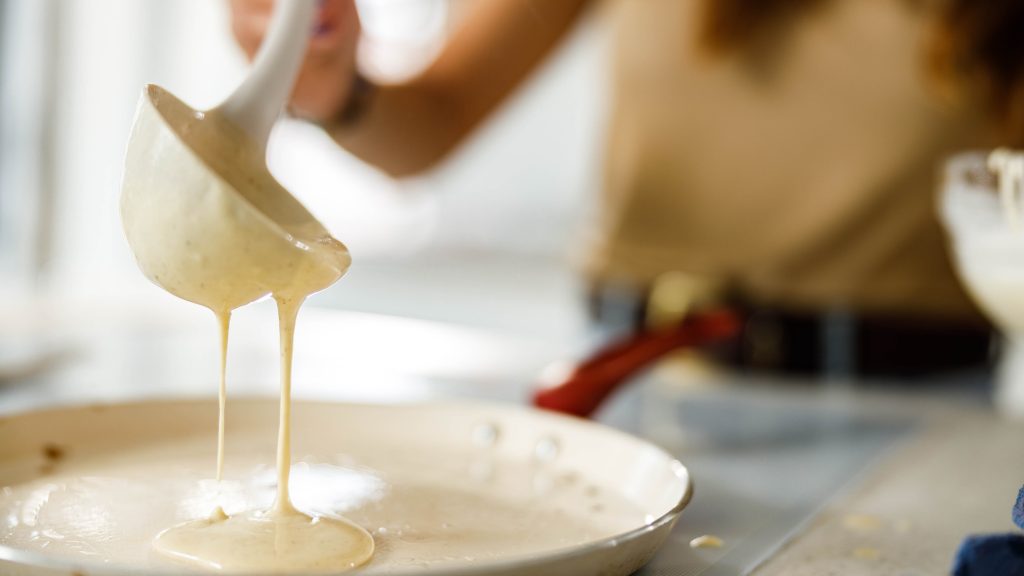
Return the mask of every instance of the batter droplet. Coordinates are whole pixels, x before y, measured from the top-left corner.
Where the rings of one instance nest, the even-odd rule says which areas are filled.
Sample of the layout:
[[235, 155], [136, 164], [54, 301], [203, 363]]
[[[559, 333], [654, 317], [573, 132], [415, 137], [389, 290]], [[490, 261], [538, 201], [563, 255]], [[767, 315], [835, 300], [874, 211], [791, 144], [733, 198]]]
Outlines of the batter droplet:
[[712, 535], [703, 535], [690, 540], [690, 547], [695, 549], [702, 548], [720, 548], [724, 546], [724, 541], [719, 537]]

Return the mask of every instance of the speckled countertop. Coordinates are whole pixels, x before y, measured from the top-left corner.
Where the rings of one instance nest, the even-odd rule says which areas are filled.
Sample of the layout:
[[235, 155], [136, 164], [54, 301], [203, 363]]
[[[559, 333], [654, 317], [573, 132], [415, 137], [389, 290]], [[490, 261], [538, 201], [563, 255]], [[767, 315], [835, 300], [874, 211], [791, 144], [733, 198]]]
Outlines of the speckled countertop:
[[931, 411], [917, 432], [890, 453], [846, 495], [833, 501], [794, 539], [753, 573], [757, 576], [891, 575], [896, 576], [948, 574], [955, 551], [965, 534], [1016, 531], [1011, 519], [1011, 507], [1024, 478], [1024, 460], [1021, 456], [1024, 424], [1006, 421], [985, 410], [960, 407]]

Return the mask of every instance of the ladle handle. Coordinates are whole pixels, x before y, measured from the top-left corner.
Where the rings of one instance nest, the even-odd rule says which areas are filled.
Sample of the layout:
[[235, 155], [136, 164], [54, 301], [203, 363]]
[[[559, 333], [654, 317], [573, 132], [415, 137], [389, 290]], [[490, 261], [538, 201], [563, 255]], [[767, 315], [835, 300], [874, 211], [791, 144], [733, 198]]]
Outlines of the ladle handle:
[[292, 90], [304, 57], [317, 13], [317, 0], [277, 0], [268, 32], [258, 51], [249, 74], [239, 86], [216, 110], [248, 134], [256, 143], [265, 148], [270, 133]]

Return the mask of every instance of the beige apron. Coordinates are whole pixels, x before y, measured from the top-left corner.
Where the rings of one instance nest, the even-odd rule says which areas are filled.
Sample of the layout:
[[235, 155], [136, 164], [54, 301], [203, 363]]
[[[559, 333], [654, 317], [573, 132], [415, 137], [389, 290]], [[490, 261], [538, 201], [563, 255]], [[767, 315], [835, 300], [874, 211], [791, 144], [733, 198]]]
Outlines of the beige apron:
[[697, 44], [699, 0], [610, 0], [603, 10], [614, 27], [612, 116], [605, 165], [603, 213], [591, 239], [587, 268], [593, 277], [609, 281], [646, 283], [671, 270], [722, 281], [756, 303], [812, 309], [843, 307], [859, 311], [916, 313], [934, 316], [966, 316], [976, 314], [953, 273], [936, 213], [937, 171], [947, 152], [978, 144], [983, 122], [960, 108], [942, 102], [926, 73], [924, 44], [930, 24], [906, 2], [894, 0], [836, 0], [794, 22], [773, 54], [709, 56]]

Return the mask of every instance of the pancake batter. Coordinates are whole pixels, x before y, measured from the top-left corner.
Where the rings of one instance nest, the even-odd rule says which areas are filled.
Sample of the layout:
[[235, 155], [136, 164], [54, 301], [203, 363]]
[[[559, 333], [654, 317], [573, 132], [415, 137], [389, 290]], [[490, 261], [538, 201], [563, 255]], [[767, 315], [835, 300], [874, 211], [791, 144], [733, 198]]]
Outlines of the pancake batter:
[[[269, 294], [277, 301], [281, 344], [281, 389], [277, 462], [277, 497], [271, 509], [228, 516], [219, 505], [209, 516], [170, 528], [159, 534], [153, 544], [160, 554], [203, 568], [235, 572], [337, 570], [360, 566], [372, 556], [375, 543], [367, 531], [339, 517], [311, 516], [296, 510], [289, 497], [291, 408], [290, 401], [291, 373], [295, 320], [305, 297], [334, 283], [345, 273], [351, 261], [346, 247], [335, 239], [276, 181], [265, 167], [263, 149], [215, 111], [196, 112], [162, 89], [150, 87], [148, 95], [160, 119], [203, 162], [180, 178], [183, 190], [169, 190], [164, 180], [147, 189], [147, 180], [162, 175], [179, 180], [175, 165], [134, 173], [127, 168], [122, 199], [122, 215], [128, 239], [141, 269], [150, 279], [173, 294], [211, 309], [219, 320], [221, 343], [217, 479], [223, 480], [227, 342], [231, 311]], [[141, 116], [135, 130], [145, 130], [149, 116]], [[131, 146], [126, 161], [130, 168], [134, 160]], [[150, 159], [138, 158], [139, 165]]]

